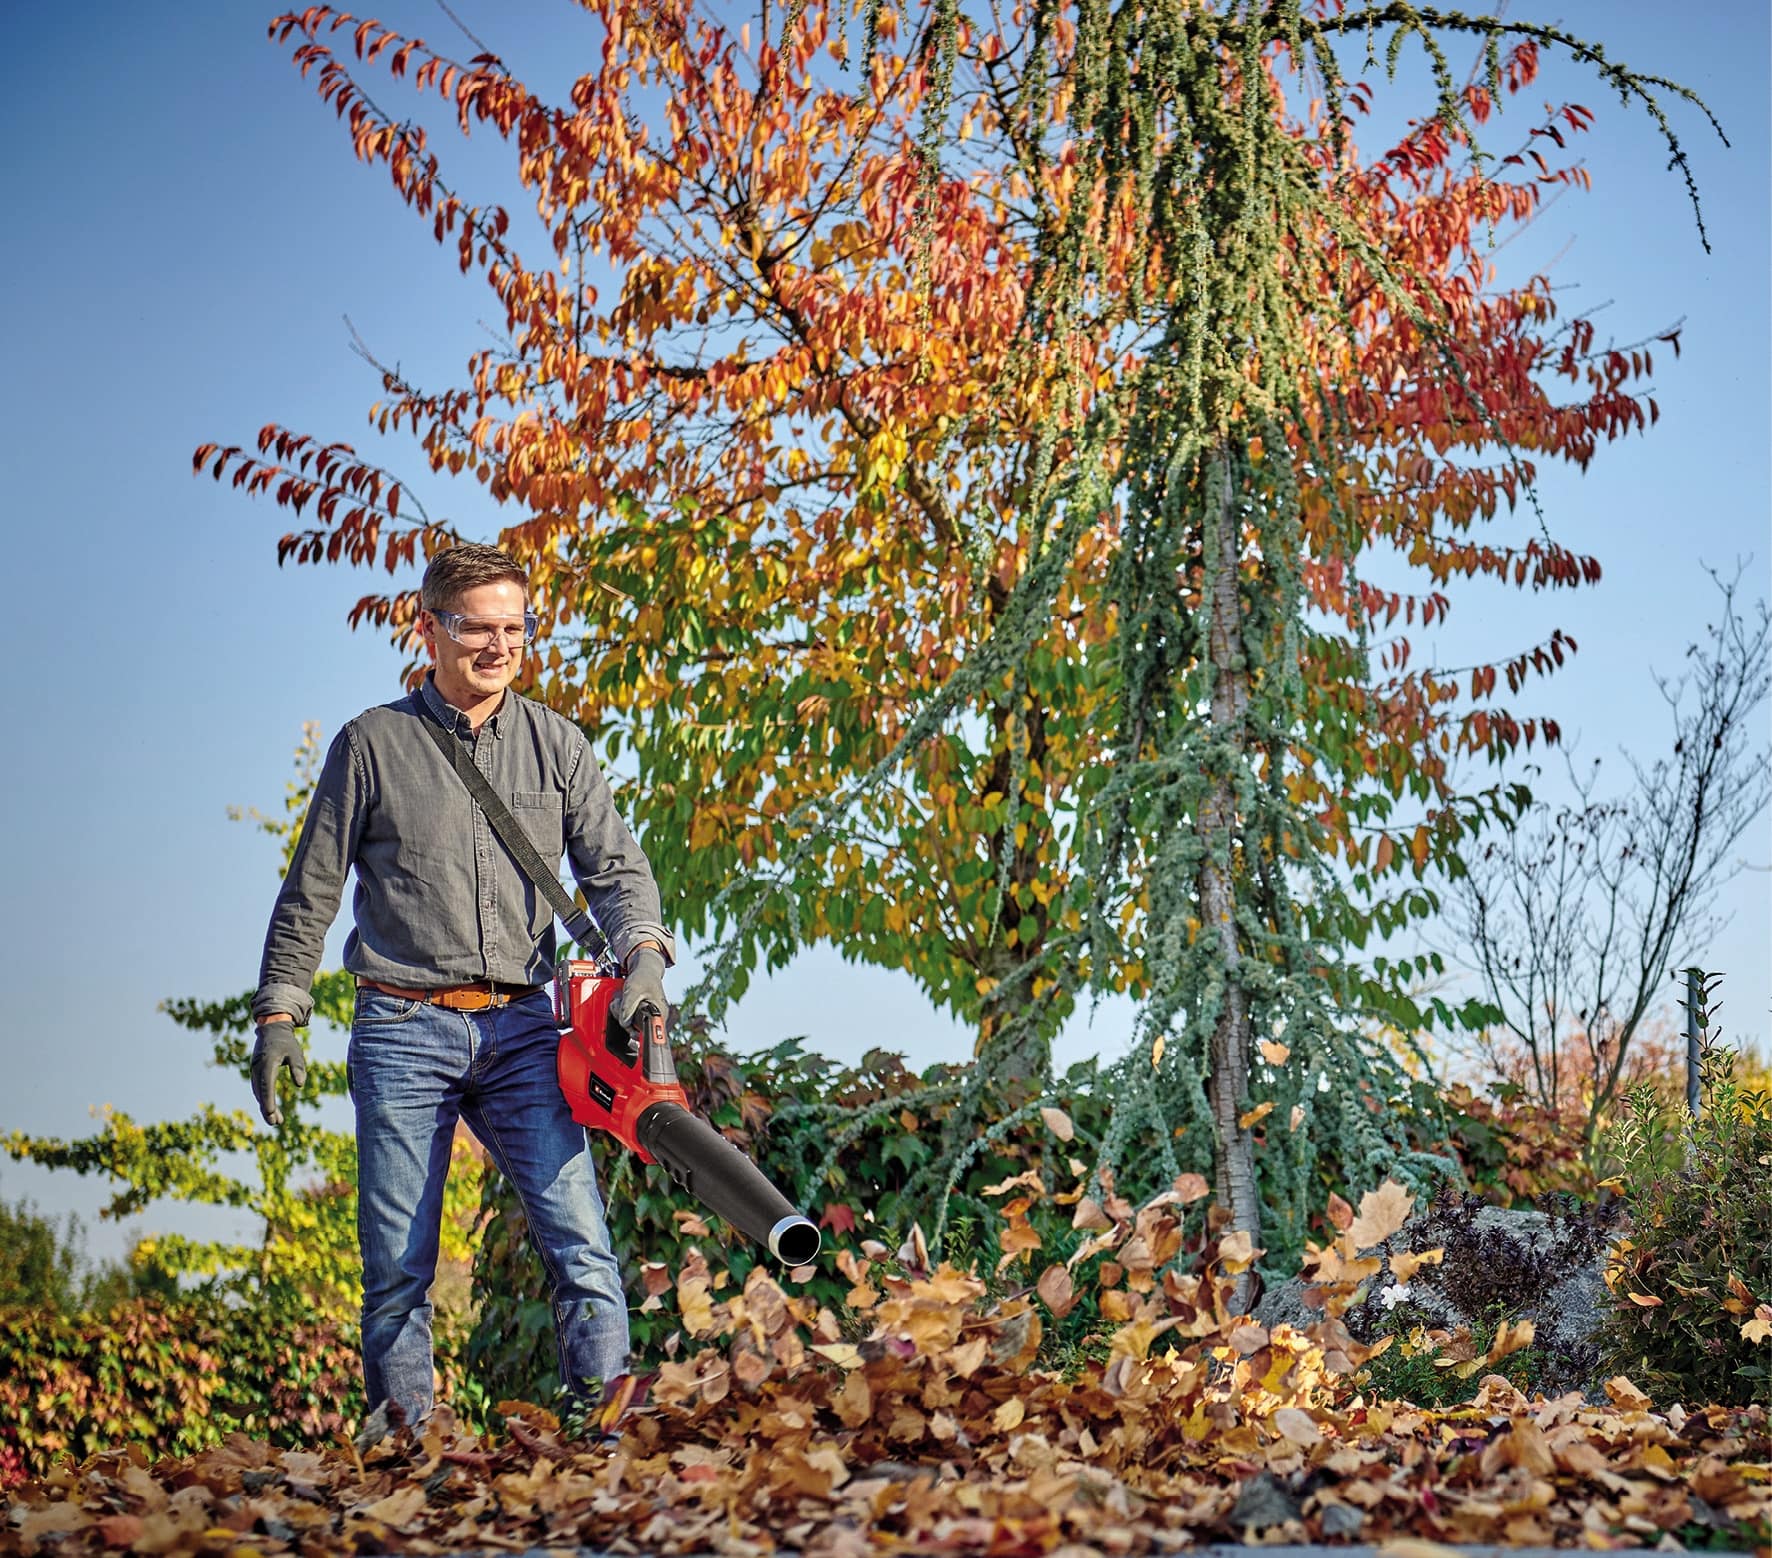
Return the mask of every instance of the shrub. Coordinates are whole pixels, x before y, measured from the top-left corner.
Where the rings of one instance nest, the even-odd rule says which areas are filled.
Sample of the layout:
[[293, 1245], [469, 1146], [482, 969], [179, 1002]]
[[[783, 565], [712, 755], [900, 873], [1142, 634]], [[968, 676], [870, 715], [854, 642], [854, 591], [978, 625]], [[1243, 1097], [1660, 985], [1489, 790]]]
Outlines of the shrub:
[[1621, 1167], [1616, 1181], [1630, 1207], [1630, 1228], [1611, 1253], [1602, 1343], [1608, 1362], [1658, 1398], [1743, 1404], [1772, 1396], [1772, 1089], [1736, 1080], [1737, 1055], [1707, 1039], [1701, 1055], [1701, 1111], [1695, 1120], [1649, 1088], [1633, 1090], [1625, 1116], [1607, 1143]]
[[1447, 1088], [1443, 1095], [1450, 1144], [1472, 1189], [1500, 1206], [1529, 1203], [1546, 1194], [1571, 1194], [1587, 1200], [1595, 1194], [1595, 1179], [1584, 1153], [1585, 1114], [1573, 1109], [1554, 1110], [1535, 1100], [1518, 1083], [1502, 1082], [1485, 1096], [1461, 1081]]
[[[0, 1488], [41, 1472], [62, 1455], [79, 1459], [101, 1450], [137, 1445], [154, 1455], [194, 1453], [238, 1431], [280, 1446], [306, 1446], [356, 1432], [364, 1411], [356, 1327], [333, 1319], [294, 1320], [266, 1309], [203, 1297], [174, 1300], [132, 1300], [105, 1314], [65, 1315], [42, 1309], [0, 1309]], [[436, 1341], [443, 1396], [462, 1396], [461, 1329], [444, 1324]]]

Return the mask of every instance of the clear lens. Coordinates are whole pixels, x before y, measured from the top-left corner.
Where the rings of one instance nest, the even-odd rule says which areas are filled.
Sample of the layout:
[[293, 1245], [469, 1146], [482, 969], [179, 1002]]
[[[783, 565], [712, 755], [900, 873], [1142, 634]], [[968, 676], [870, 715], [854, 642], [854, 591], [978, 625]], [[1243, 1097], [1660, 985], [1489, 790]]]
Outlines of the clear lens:
[[465, 647], [483, 649], [492, 644], [498, 635], [509, 648], [521, 648], [535, 638], [539, 626], [536, 612], [526, 610], [521, 624], [509, 621], [495, 622], [464, 618], [461, 614], [438, 610], [432, 612], [451, 638]]

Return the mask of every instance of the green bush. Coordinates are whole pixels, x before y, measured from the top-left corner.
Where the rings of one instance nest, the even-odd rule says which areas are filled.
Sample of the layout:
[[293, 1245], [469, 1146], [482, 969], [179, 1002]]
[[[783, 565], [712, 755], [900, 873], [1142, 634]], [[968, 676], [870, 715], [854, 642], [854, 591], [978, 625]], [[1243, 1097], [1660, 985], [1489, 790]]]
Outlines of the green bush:
[[1632, 1227], [1613, 1249], [1607, 1273], [1609, 1293], [1601, 1336], [1607, 1361], [1656, 1398], [1740, 1404], [1772, 1399], [1772, 1343], [1761, 1308], [1772, 1305], [1772, 1089], [1736, 1081], [1737, 1055], [1720, 1045], [1706, 1044], [1702, 1056], [1702, 1109], [1695, 1120], [1646, 1087], [1632, 1091], [1626, 1115], [1607, 1142], [1622, 1167], [1616, 1181], [1629, 1206]]
[[[267, 1309], [203, 1296], [177, 1300], [133, 1299], [104, 1314], [65, 1315], [42, 1309], [0, 1309], [0, 1489], [43, 1471], [63, 1455], [79, 1459], [101, 1450], [137, 1444], [154, 1455], [193, 1453], [238, 1432], [282, 1446], [312, 1445], [356, 1432], [364, 1411], [356, 1327], [334, 1319], [295, 1320]], [[454, 1400], [464, 1395], [459, 1328], [444, 1324], [436, 1340], [442, 1394]]]

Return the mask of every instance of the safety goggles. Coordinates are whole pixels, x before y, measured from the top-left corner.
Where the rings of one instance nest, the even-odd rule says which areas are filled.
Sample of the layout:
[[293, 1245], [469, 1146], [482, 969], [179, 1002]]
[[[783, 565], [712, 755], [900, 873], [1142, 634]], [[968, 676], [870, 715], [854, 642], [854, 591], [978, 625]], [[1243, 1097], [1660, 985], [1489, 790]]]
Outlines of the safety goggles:
[[489, 621], [439, 609], [427, 608], [451, 639], [465, 647], [483, 650], [499, 638], [507, 647], [520, 648], [535, 639], [538, 628], [538, 613], [526, 610], [520, 625], [513, 621]]

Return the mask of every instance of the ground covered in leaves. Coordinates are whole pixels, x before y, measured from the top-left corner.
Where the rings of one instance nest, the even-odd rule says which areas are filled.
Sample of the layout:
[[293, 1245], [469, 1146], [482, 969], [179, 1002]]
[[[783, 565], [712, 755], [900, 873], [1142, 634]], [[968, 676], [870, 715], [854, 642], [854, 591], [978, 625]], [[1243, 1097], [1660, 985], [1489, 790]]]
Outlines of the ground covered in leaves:
[[[504, 1433], [482, 1439], [440, 1410], [419, 1431], [286, 1451], [243, 1438], [185, 1461], [118, 1452], [57, 1470], [19, 1491], [0, 1530], [0, 1553], [338, 1553], [587, 1546], [616, 1552], [1076, 1554], [1165, 1552], [1220, 1539], [1260, 1542], [1420, 1540], [1592, 1547], [1763, 1546], [1772, 1540], [1772, 1440], [1765, 1408], [1659, 1408], [1622, 1377], [1607, 1382], [1605, 1400], [1527, 1398], [1487, 1365], [1523, 1340], [1516, 1330], [1473, 1358], [1451, 1345], [1447, 1365], [1482, 1381], [1472, 1402], [1438, 1412], [1372, 1398], [1361, 1373], [1374, 1351], [1349, 1337], [1339, 1313], [1385, 1258], [1368, 1252], [1401, 1222], [1407, 1200], [1370, 1198], [1330, 1247], [1311, 1253], [1324, 1319], [1308, 1327], [1262, 1328], [1237, 1312], [1232, 1296], [1254, 1253], [1234, 1236], [1216, 1245], [1191, 1277], [1173, 1268], [1189, 1185], [1146, 1207], [1079, 1205], [1079, 1250], [1024, 1289], [995, 1293], [979, 1275], [919, 1265], [915, 1241], [895, 1259], [840, 1257], [853, 1287], [842, 1319], [754, 1270], [739, 1291], [697, 1257], [653, 1296], [676, 1304], [684, 1340], [611, 1444], [569, 1439], [541, 1408], [507, 1403]], [[1058, 1370], [1041, 1364], [1043, 1327], [1079, 1302], [1071, 1275], [1091, 1250], [1104, 1331], [1103, 1346]]]

